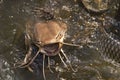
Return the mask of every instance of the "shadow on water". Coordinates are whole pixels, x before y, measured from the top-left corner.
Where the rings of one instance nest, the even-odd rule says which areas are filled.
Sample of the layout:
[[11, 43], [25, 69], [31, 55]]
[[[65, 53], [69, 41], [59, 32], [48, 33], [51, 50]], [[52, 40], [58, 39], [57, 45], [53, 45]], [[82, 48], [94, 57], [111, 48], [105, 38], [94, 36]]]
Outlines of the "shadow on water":
[[[24, 56], [25, 51], [24, 38], [25, 28], [25, 24], [27, 20], [32, 18], [32, 16], [39, 16], [39, 14], [35, 14], [33, 10], [37, 8], [43, 8], [47, 11], [49, 11], [54, 14], [56, 19], [62, 20], [67, 23], [67, 24], [69, 28], [67, 33], [65, 42], [73, 43], [77, 44], [81, 44], [81, 48], [70, 47], [68, 46], [63, 46], [63, 48], [65, 52], [68, 56], [73, 66], [77, 71], [78, 72], [68, 71], [67, 71], [57, 57], [53, 60], [53, 64], [55, 59], [57, 63], [57, 60], [59, 65], [56, 66], [52, 65], [52, 68], [54, 68], [54, 73], [50, 73], [50, 72], [47, 68], [45, 71], [47, 80], [119, 80], [120, 78], [120, 68], [108, 62], [106, 62], [96, 49], [95, 45], [96, 39], [95, 34], [96, 34], [95, 30], [96, 30], [98, 26], [102, 26], [103, 19], [104, 20], [108, 20], [113, 19], [116, 14], [118, 7], [119, 4], [114, 3], [114, 7], [111, 7], [110, 10], [109, 10], [102, 14], [96, 15], [98, 14], [91, 15], [84, 7], [80, 5], [81, 3], [74, 2], [74, 0], [26, 0], [28, 1], [22, 0], [0, 0], [0, 56], [0, 80], [43, 80], [42, 69], [43, 68], [39, 69], [39, 76], [37, 76], [26, 69], [13, 69], [13, 64], [22, 61]], [[117, 14], [118, 16], [119, 14], [119, 10]], [[86, 45], [86, 42], [90, 42], [88, 43]]]

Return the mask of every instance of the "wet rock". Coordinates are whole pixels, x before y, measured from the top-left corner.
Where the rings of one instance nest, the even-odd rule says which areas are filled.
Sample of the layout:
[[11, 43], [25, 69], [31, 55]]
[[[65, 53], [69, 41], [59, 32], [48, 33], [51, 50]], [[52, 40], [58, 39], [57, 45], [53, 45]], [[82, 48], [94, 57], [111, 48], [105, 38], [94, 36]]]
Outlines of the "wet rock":
[[104, 28], [101, 28], [100, 33], [101, 35], [97, 38], [100, 38], [97, 40], [99, 40], [97, 44], [98, 48], [98, 49], [102, 55], [103, 56], [107, 59], [105, 60], [109, 59], [107, 60], [120, 63], [120, 27], [116, 25], [120, 23], [118, 22], [112, 21], [114, 22], [114, 24], [112, 23], [108, 23], [110, 22], [105, 23]]
[[10, 66], [4, 57], [0, 55], [0, 80], [15, 80], [15, 76], [13, 70], [10, 69]]
[[110, 0], [82, 0], [82, 2], [87, 9], [94, 12], [102, 12], [110, 8], [109, 7]]

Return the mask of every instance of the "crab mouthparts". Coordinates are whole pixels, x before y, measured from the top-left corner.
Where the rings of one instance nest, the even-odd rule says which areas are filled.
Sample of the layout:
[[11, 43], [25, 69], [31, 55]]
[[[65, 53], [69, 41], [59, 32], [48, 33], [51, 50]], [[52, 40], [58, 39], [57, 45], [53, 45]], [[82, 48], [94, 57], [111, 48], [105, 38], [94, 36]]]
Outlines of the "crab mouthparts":
[[57, 54], [60, 49], [59, 47], [59, 43], [55, 43], [51, 44], [48, 44], [43, 46], [43, 48], [46, 53], [45, 54], [49, 56], [53, 56]]

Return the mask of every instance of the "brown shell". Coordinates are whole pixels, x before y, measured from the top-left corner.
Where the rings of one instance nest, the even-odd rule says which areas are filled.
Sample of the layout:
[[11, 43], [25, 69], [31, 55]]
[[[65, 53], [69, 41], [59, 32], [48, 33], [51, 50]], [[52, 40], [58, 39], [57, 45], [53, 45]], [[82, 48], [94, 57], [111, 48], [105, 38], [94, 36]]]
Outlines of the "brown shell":
[[34, 24], [29, 23], [27, 24], [26, 29], [26, 34], [28, 34], [31, 40], [35, 43], [42, 45], [44, 45], [58, 42], [62, 42], [64, 37], [64, 35], [67, 29], [67, 27], [65, 23], [58, 21], [50, 20], [48, 21], [38, 22], [33, 25]]

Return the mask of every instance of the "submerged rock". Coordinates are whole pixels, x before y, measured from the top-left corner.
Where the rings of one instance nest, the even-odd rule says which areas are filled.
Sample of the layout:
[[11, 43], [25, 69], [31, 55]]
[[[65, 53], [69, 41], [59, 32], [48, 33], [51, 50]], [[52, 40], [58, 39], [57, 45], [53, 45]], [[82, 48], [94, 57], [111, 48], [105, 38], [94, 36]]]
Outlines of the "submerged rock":
[[115, 62], [120, 63], [120, 29], [119, 22], [114, 22], [114, 24], [110, 23], [111, 24], [105, 23], [105, 24], [104, 28], [101, 28], [100, 32], [100, 36], [98, 37], [98, 41], [99, 40], [97, 44], [98, 48], [98, 49], [102, 55], [103, 56], [108, 59], [111, 59], [109, 60]]
[[10, 69], [10, 66], [7, 61], [4, 57], [0, 55], [0, 80], [15, 80], [15, 75], [13, 71], [13, 70]]
[[94, 12], [101, 12], [107, 10], [109, 7], [110, 0], [82, 0], [82, 2], [87, 9]]

